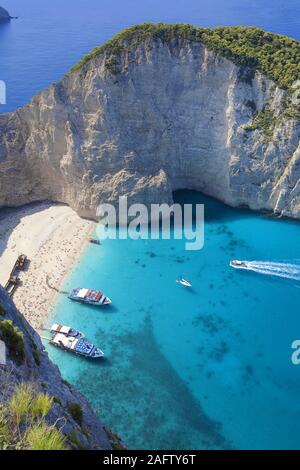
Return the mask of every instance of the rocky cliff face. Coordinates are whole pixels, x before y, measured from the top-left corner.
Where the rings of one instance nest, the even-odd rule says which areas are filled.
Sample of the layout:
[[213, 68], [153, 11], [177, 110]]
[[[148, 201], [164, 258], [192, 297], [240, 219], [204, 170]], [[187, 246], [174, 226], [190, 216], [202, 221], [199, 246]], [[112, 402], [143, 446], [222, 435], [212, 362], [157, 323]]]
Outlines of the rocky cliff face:
[[256, 69], [235, 64], [202, 43], [174, 37], [167, 44], [158, 38], [149, 38], [120, 54], [117, 65], [109, 62], [106, 51], [97, 55], [70, 73], [61, 81], [35, 97], [29, 105], [13, 113], [0, 116], [0, 206], [13, 206], [44, 199], [65, 202], [84, 216], [94, 216], [99, 202], [115, 202], [120, 195], [128, 195], [132, 202], [156, 203], [172, 202], [172, 191], [182, 188], [199, 190], [234, 206], [246, 205], [253, 209], [264, 209], [294, 217], [300, 217], [300, 119], [293, 109], [300, 104], [295, 90], [284, 91], [280, 86]]
[[[54, 399], [54, 404], [47, 418], [50, 424], [58, 423], [58, 428], [66, 435], [68, 447], [76, 449], [110, 449], [114, 447], [120, 448], [121, 444], [117, 436], [104, 428], [85, 399], [73, 386], [62, 380], [59, 370], [49, 359], [45, 352], [39, 337], [16, 308], [4, 290], [0, 286], [0, 326], [3, 321], [10, 320], [23, 336], [24, 346], [20, 351], [23, 355], [22, 361], [16, 361], [10, 353], [10, 346], [16, 347], [12, 337], [10, 341], [11, 345], [3, 335], [0, 328], [0, 338], [6, 342], [7, 356], [7, 362], [6, 366], [0, 365], [0, 404], [8, 399], [20, 383], [32, 383], [38, 392], [46, 393]], [[82, 411], [82, 423], [77, 422], [70, 412], [70, 404], [76, 404]]]

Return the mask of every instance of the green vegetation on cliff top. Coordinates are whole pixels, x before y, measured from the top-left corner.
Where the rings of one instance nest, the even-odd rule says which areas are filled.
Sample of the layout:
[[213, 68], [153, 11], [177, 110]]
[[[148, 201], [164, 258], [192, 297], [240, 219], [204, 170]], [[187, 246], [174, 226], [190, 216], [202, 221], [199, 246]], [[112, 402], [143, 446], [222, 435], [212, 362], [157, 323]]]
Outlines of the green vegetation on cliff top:
[[63, 450], [67, 449], [64, 436], [55, 426], [47, 423], [46, 418], [52, 407], [53, 403], [53, 399], [46, 394], [35, 391], [32, 385], [27, 383], [21, 383], [15, 390], [12, 396], [5, 402], [0, 404], [0, 450]]
[[247, 67], [252, 67], [262, 72], [279, 84], [282, 88], [289, 89], [295, 80], [300, 79], [300, 43], [288, 37], [266, 32], [256, 27], [237, 26], [231, 27], [219, 27], [212, 29], [197, 27], [187, 24], [178, 24], [146, 23], [128, 28], [122, 31], [101, 46], [97, 47], [84, 57], [73, 67], [72, 71], [78, 70], [91, 59], [106, 52], [105, 64], [112, 73], [118, 73], [118, 62], [121, 54], [134, 48], [149, 38], [159, 39], [164, 43], [168, 43], [175, 38], [187, 41], [201, 42], [211, 49], [235, 63]]

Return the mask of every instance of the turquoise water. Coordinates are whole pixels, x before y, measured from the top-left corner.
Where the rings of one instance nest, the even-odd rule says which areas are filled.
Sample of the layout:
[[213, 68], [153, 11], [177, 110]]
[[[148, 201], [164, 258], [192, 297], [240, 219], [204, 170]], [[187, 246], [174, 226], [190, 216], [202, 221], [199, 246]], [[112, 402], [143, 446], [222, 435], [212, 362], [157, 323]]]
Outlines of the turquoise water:
[[[96, 309], [74, 303], [61, 294], [53, 314], [53, 318], [83, 331], [105, 351], [105, 361], [92, 363], [77, 357], [72, 357], [48, 345], [51, 358], [58, 364], [65, 378], [75, 384], [90, 401], [105, 423], [123, 436], [130, 448], [174, 449], [237, 448], [300, 448], [298, 433], [298, 420], [300, 416], [299, 387], [300, 368], [291, 364], [291, 342], [300, 337], [299, 303], [300, 299], [300, 281], [232, 269], [228, 265], [230, 259], [270, 261], [285, 260], [298, 264], [300, 223], [277, 220], [243, 210], [235, 210], [195, 192], [179, 192], [176, 199], [181, 202], [205, 202], [205, 244], [203, 250], [197, 252], [185, 251], [182, 240], [106, 240], [101, 247], [89, 246], [76, 269], [67, 280], [65, 287], [80, 286], [100, 288], [114, 300], [111, 308]], [[185, 289], [174, 281], [182, 275], [193, 283], [193, 290]]]

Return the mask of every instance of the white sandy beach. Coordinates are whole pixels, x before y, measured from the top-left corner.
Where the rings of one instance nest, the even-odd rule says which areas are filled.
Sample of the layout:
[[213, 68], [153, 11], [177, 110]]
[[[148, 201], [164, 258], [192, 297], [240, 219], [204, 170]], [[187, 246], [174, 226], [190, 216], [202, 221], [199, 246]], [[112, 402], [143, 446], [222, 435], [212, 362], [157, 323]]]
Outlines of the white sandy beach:
[[48, 287], [46, 280], [48, 275], [51, 284], [59, 289], [64, 279], [80, 256], [87, 241], [95, 226], [94, 222], [82, 219], [70, 208], [64, 205], [45, 203], [39, 203], [20, 208], [0, 211], [0, 284], [4, 286], [19, 254], [25, 253], [30, 261], [27, 270], [20, 274], [22, 285], [18, 287], [13, 297], [15, 304], [34, 328], [39, 329], [47, 322], [47, 318], [57, 293]]

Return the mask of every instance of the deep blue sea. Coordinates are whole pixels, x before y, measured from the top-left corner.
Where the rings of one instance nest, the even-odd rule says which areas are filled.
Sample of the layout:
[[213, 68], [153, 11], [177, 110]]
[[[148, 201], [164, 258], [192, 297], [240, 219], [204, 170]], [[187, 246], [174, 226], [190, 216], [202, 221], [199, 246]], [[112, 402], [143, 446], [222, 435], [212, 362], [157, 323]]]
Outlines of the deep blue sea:
[[[101, 289], [113, 299], [113, 307], [97, 309], [73, 303], [61, 294], [51, 316], [57, 321], [77, 327], [105, 351], [105, 360], [93, 363], [64, 353], [48, 346], [49, 355], [59, 366], [65, 378], [75, 384], [90, 401], [105, 423], [121, 435], [131, 448], [167, 449], [238, 448], [300, 448], [298, 425], [300, 414], [299, 388], [300, 382], [300, 367], [291, 364], [291, 342], [300, 337], [299, 303], [300, 299], [300, 223], [272, 218], [244, 210], [234, 210], [194, 192], [182, 191], [175, 196], [179, 202], [205, 202], [205, 247], [199, 252], [186, 251], [182, 240], [106, 240], [101, 247], [90, 245], [63, 288], [79, 286]], [[8, 102], [0, 111], [13, 110], [29, 101], [33, 95], [61, 77], [82, 55], [126, 26], [145, 21], [188, 22], [201, 26], [232, 25], [255, 25], [300, 39], [300, 2], [296, 0], [212, 0], [208, 1], [196, 0], [122, 0], [82, 0], [41, 2], [36, 0], [4, 0], [0, 3], [20, 19], [0, 27], [0, 78], [7, 82]], [[238, 271], [229, 267], [229, 261], [236, 258], [256, 261], [252, 266], [255, 271]], [[180, 275], [193, 282], [193, 289], [187, 290], [174, 282]], [[279, 261], [287, 265], [280, 269], [275, 263]]]

